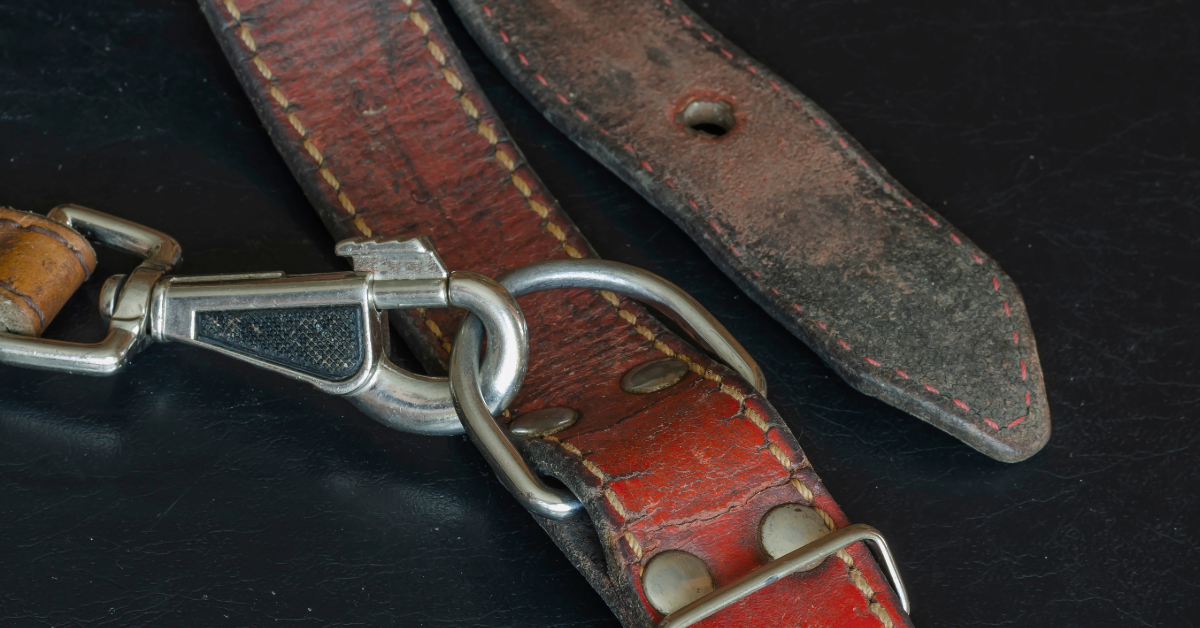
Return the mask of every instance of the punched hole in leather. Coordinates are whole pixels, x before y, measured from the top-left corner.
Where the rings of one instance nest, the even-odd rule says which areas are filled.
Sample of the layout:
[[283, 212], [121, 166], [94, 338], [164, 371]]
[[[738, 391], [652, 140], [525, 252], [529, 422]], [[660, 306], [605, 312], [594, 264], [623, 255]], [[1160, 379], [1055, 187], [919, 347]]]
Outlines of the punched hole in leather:
[[608, 0], [555, 2], [545, 0], [450, 0], [471, 34], [501, 71], [556, 127], [682, 227], [751, 298], [814, 351], [852, 386], [938, 427], [986, 455], [1011, 463], [1033, 456], [1050, 438], [1051, 423], [1036, 344], [1020, 291], [999, 265], [959, 230], [905, 189], [820, 107], [722, 35], [681, 1]]

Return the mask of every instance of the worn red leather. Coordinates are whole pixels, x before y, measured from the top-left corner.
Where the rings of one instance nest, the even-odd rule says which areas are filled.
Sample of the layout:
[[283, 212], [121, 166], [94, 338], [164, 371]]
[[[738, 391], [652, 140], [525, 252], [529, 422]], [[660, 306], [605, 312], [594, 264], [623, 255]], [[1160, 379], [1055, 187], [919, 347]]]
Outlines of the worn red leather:
[[[522, 158], [453, 48], [434, 10], [425, 3], [348, 1], [332, 6], [301, 0], [205, 0], [200, 4], [283, 157], [336, 237], [431, 235], [450, 268], [492, 275], [537, 260], [594, 254]], [[814, 504], [839, 528], [848, 522], [824, 489], [787, 427], [763, 398], [731, 372], [672, 335], [637, 305], [611, 294], [576, 290], [537, 294], [521, 300], [530, 327], [531, 369], [510, 415], [553, 406], [576, 408], [582, 417], [573, 429], [527, 444], [526, 451], [541, 471], [555, 475], [579, 494], [592, 521], [540, 522], [627, 626], [649, 627], [662, 618], [647, 604], [640, 587], [641, 567], [658, 552], [680, 548], [706, 560], [720, 586], [768, 561], [758, 545], [758, 521], [769, 508], [784, 503]], [[869, 552], [859, 543], [814, 570], [786, 578], [706, 621], [705, 626], [902, 626], [910, 623]], [[445, 363], [459, 318], [447, 311], [396, 312], [400, 328], [431, 367]], [[623, 393], [618, 381], [630, 367], [666, 354], [690, 361], [693, 371], [681, 383], [651, 395]]]
[[999, 266], [957, 229], [902, 187], [829, 116], [788, 83], [721, 36], [679, 0], [450, 0], [484, 50], [549, 120], [678, 223], [755, 300], [818, 353], [853, 386], [932, 423], [995, 459], [1014, 463], [1035, 454], [1050, 438], [1050, 418], [1036, 346], [1020, 292]]

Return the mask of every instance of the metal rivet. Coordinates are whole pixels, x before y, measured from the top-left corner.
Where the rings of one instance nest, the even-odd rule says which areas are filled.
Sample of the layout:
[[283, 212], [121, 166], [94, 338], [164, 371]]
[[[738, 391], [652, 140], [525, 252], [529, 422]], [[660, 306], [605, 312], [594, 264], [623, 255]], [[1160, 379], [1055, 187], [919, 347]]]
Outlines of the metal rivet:
[[762, 547], [772, 559], [777, 559], [830, 533], [825, 521], [815, 509], [805, 505], [792, 503], [779, 506], [771, 510], [761, 521], [760, 536]]
[[704, 561], [689, 553], [677, 550], [669, 550], [654, 556], [645, 567], [642, 577], [645, 596], [654, 608], [662, 614], [667, 615], [708, 594], [715, 588], [712, 576]]
[[512, 421], [509, 427], [510, 433], [523, 438], [536, 438], [556, 433], [566, 429], [574, 424], [579, 419], [579, 413], [573, 409], [560, 407], [552, 407], [533, 411], [521, 415]]
[[629, 370], [621, 379], [621, 388], [627, 392], [635, 394], [646, 394], [662, 390], [673, 385], [681, 380], [689, 371], [688, 364], [677, 358], [664, 358], [641, 364]]
[[99, 299], [99, 309], [101, 317], [106, 324], [110, 321], [114, 311], [119, 294], [125, 283], [127, 276], [123, 274], [117, 274], [111, 276], [105, 280], [101, 287]]

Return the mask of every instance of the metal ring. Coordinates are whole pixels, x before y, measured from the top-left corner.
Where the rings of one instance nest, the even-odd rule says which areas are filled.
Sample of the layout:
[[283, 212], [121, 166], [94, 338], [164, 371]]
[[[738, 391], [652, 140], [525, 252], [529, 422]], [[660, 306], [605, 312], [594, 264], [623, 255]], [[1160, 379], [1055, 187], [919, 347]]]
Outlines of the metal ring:
[[562, 259], [534, 263], [509, 271], [496, 279], [517, 298], [534, 292], [562, 288], [585, 288], [610, 291], [632, 297], [652, 305], [688, 330], [703, 348], [709, 349], [765, 396], [767, 388], [765, 377], [753, 358], [705, 308], [683, 290], [662, 278], [639, 268], [617, 262], [587, 259]]
[[487, 408], [480, 391], [478, 356], [482, 341], [480, 320], [474, 315], [469, 315], [460, 326], [451, 354], [450, 375], [450, 387], [455, 404], [467, 433], [476, 444], [502, 483], [518, 501], [534, 514], [553, 519], [566, 519], [583, 506], [571, 492], [552, 489], [544, 485], [531, 470]]
[[[448, 304], [466, 309], [471, 314], [466, 318], [478, 327], [481, 317], [489, 340], [483, 361], [483, 403], [490, 413], [498, 413], [508, 406], [516, 396], [528, 368], [528, 332], [524, 317], [515, 299], [497, 282], [485, 276], [467, 272], [453, 272], [448, 281]], [[399, 368], [384, 357], [370, 380], [347, 396], [349, 400], [370, 416], [390, 427], [404, 432], [428, 435], [455, 435], [465, 432], [447, 378], [418, 375]], [[477, 373], [481, 340], [474, 348]]]
[[[503, 274], [498, 280], [514, 297], [540, 291], [561, 288], [580, 288], [603, 289], [630, 295], [657, 306], [690, 331], [702, 342], [765, 394], [765, 378], [755, 362], [741, 346], [701, 305], [679, 288], [656, 275], [628, 265], [597, 260], [556, 260], [531, 264]], [[482, 342], [479, 318], [468, 316], [461, 325], [451, 355], [450, 388], [464, 426], [504, 486], [532, 513], [555, 519], [566, 518], [581, 507], [577, 498], [571, 493], [546, 487], [532, 471], [484, 404], [480, 391], [478, 357]]]

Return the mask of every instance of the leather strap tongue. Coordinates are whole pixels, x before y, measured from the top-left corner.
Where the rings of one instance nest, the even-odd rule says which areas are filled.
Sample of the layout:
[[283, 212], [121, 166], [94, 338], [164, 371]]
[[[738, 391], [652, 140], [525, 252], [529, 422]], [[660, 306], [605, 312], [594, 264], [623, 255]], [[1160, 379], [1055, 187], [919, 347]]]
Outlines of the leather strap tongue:
[[[826, 529], [849, 525], [782, 420], [761, 395], [730, 371], [669, 332], [636, 304], [615, 294], [577, 290], [541, 293], [520, 299], [529, 327], [531, 358], [527, 378], [509, 414], [527, 426], [546, 424], [533, 413], [557, 407], [575, 412], [579, 419], [553, 435], [535, 429], [523, 449], [539, 471], [556, 476], [581, 498], [589, 515], [561, 523], [538, 519], [626, 626], [650, 628], [664, 617], [646, 597], [642, 569], [669, 551], [685, 552], [702, 561], [717, 586], [733, 582], [770, 561], [759, 540], [766, 514], [782, 506], [810, 508]], [[335, 236], [431, 237], [449, 268], [497, 276], [510, 268], [545, 259], [592, 256], [590, 248], [523, 160], [455, 50], [435, 11], [420, 0], [313, 2], [302, 0], [202, 0], [201, 6], [278, 149]], [[712, 617], [705, 626], [908, 626], [907, 617], [867, 548], [857, 542], [810, 571], [787, 577]], [[445, 310], [391, 312], [394, 321], [431, 369], [445, 363], [459, 319]], [[670, 381], [634, 377], [643, 387], [621, 383], [634, 370], [666, 358], [676, 362]]]
[[991, 457], [1013, 463], [1035, 454], [1050, 438], [1050, 419], [1035, 341], [1020, 293], [998, 265], [944, 218], [910, 194], [827, 115], [787, 82], [744, 53], [677, 0], [450, 0], [484, 50], [550, 121], [679, 224], [755, 300], [818, 353], [851, 385], [929, 422]]

